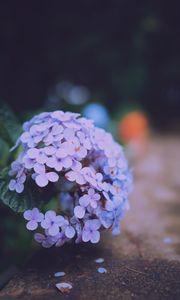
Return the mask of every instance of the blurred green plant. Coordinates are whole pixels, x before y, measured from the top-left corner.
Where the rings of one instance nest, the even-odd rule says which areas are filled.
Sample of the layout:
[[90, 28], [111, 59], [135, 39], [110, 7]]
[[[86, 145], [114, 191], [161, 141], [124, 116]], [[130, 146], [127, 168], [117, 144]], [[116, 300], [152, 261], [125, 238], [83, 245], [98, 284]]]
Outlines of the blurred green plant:
[[[18, 151], [11, 152], [10, 150], [15, 143], [21, 131], [20, 125], [15, 115], [9, 106], [4, 102], [0, 100], [0, 170], [0, 218], [1, 222], [0, 231], [0, 256], [1, 260], [0, 267], [0, 271], [7, 268], [11, 264], [15, 264], [22, 263], [28, 254], [31, 250], [32, 240], [31, 235], [25, 234], [26, 230], [22, 218], [18, 214], [14, 214], [12, 210], [18, 212], [23, 211], [29, 203], [30, 200], [33, 204], [34, 195], [33, 190], [34, 189], [28, 188], [21, 199], [17, 193], [13, 193], [8, 190], [9, 175], [8, 174], [10, 162], [17, 156]], [[6, 204], [7, 206], [3, 205]], [[10, 208], [13, 210], [8, 209]]]
[[1, 99], [0, 102], [0, 137], [2, 141], [6, 142], [9, 147], [12, 147], [15, 143], [21, 131], [20, 126], [15, 115], [8, 105], [4, 102]]

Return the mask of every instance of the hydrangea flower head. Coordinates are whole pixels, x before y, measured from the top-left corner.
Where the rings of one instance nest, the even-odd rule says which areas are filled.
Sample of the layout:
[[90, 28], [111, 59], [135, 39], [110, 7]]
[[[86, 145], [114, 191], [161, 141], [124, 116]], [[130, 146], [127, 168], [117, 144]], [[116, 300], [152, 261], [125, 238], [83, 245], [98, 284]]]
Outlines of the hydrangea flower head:
[[23, 125], [23, 132], [16, 143], [15, 147], [21, 145], [22, 150], [17, 159], [11, 164], [9, 188], [12, 192], [21, 194], [26, 187], [27, 181], [33, 181], [40, 191], [51, 191], [52, 187], [56, 192], [58, 204], [58, 208], [56, 212], [51, 210], [44, 213], [40, 212], [38, 208], [35, 207], [24, 212], [24, 218], [28, 221], [26, 229], [39, 231], [35, 233], [35, 240], [43, 245], [43, 247], [60, 246], [72, 239], [77, 243], [82, 241], [95, 243], [99, 242], [101, 229], [111, 228], [113, 234], [117, 235], [120, 231], [119, 224], [124, 214], [128, 207], [128, 197], [132, 184], [132, 177], [122, 148], [113, 138], [111, 134], [102, 129], [95, 127], [92, 121], [82, 117], [78, 114], [60, 111], [44, 112], [34, 117]]

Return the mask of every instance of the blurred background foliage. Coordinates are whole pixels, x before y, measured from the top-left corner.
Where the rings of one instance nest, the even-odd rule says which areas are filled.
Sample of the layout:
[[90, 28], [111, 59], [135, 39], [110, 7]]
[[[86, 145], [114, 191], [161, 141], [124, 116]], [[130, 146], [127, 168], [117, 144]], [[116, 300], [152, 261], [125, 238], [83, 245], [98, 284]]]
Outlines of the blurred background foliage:
[[179, 1], [171, 1], [171, 3], [161, 0], [142, 1], [120, 0], [103, 1], [99, 0], [55, 1], [28, 1], [7, 1], [0, 2], [0, 40], [1, 44], [0, 51], [0, 95], [13, 106], [17, 113], [21, 114], [28, 109], [36, 109], [42, 106], [50, 88], [59, 81], [67, 80], [76, 84], [85, 85], [92, 93], [92, 100], [101, 100], [113, 115], [124, 105], [128, 102], [136, 102], [141, 104], [148, 112], [153, 121], [153, 125], [157, 128], [167, 128], [176, 123], [180, 106], [180, 50], [179, 35], [180, 31], [179, 8]]
[[[142, 1], [120, 0], [103, 1], [99, 0], [55, 1], [0, 1], [0, 97], [6, 101], [13, 109], [21, 122], [29, 118], [37, 111], [59, 109], [70, 110], [80, 112], [89, 117], [96, 118], [97, 124], [112, 131], [118, 138], [119, 128], [118, 122], [130, 111], [142, 111], [147, 116], [153, 129], [166, 131], [179, 130], [180, 92], [180, 45], [179, 38], [180, 34], [179, 1], [168, 2], [161, 0]], [[0, 211], [0, 256], [1, 260], [0, 271], [10, 264], [22, 262], [31, 248], [32, 243], [30, 234], [26, 232], [22, 219], [1, 204]], [[9, 161], [9, 147], [6, 142], [0, 139], [0, 168], [4, 167]], [[146, 131], [147, 123], [141, 115], [139, 119], [136, 114], [122, 122], [124, 127], [128, 119], [132, 126], [136, 121], [136, 128], [144, 128], [143, 135]], [[132, 134], [126, 132], [125, 136]]]

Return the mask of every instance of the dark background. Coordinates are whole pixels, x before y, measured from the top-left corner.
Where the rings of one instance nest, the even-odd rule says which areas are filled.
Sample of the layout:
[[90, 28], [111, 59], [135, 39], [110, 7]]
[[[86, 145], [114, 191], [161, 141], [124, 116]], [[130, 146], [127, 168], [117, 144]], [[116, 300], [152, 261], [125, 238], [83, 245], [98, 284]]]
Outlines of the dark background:
[[77, 84], [84, 84], [101, 99], [113, 115], [122, 104], [131, 101], [139, 102], [150, 116], [153, 124], [157, 129], [162, 128], [177, 127], [180, 108], [180, 19], [179, 1], [172, 1], [156, 0], [148, 1], [112, 0], [106, 1], [90, 0], [57, 1], [0, 1], [0, 97], [9, 103], [20, 116], [24, 111], [40, 108], [44, 102], [50, 87], [57, 82], [63, 80], [69, 80]]

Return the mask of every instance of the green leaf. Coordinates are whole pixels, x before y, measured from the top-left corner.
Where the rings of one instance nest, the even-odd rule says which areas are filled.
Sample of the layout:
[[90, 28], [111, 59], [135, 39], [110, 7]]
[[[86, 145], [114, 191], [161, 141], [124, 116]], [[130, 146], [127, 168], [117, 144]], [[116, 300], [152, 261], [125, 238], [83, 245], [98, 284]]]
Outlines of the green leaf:
[[1, 100], [0, 101], [0, 137], [11, 147], [14, 145], [21, 131], [21, 128], [13, 112], [7, 104]]
[[10, 191], [8, 187], [9, 182], [11, 178], [10, 178], [8, 174], [9, 168], [4, 168], [0, 173], [0, 200], [6, 205], [10, 207], [13, 211], [18, 212], [23, 212], [28, 209], [30, 209], [34, 207], [38, 207], [40, 208], [51, 199], [52, 192], [48, 187], [48, 193], [45, 188], [44, 190], [38, 188], [34, 181], [30, 178], [27, 179], [25, 185], [24, 192], [20, 194], [19, 194], [15, 191]]
[[1, 169], [7, 165], [7, 163], [9, 155], [9, 148], [6, 142], [4, 141], [0, 138], [0, 169]]

